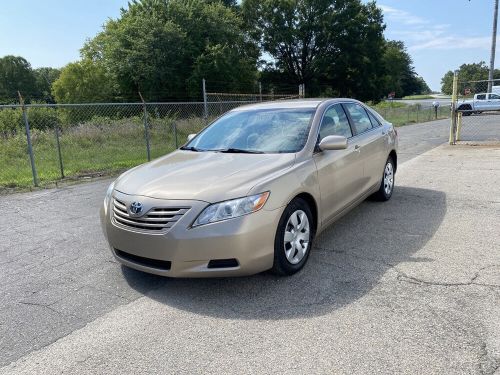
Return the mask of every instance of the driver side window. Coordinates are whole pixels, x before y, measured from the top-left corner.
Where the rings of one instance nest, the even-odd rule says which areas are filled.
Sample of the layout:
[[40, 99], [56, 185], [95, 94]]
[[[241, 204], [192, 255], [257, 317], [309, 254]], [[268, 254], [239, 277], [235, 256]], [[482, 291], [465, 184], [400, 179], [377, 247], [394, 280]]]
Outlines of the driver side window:
[[350, 127], [349, 122], [343, 108], [340, 104], [335, 104], [327, 109], [324, 114], [320, 127], [319, 138], [320, 141], [327, 136], [333, 135], [337, 135], [344, 136], [348, 138], [352, 137], [352, 132]]

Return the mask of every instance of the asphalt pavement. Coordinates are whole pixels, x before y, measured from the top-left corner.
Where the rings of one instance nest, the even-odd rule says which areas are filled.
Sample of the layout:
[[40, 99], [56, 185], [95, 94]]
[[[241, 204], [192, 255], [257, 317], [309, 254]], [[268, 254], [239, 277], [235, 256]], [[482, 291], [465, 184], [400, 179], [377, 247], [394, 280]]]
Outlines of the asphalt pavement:
[[123, 268], [114, 261], [100, 232], [98, 211], [109, 180], [55, 189], [0, 197], [2, 240], [0, 244], [0, 362], [0, 374], [117, 373], [408, 373], [493, 374], [500, 366], [500, 212], [500, 147], [441, 146], [448, 138], [449, 119], [400, 128], [400, 163], [394, 196], [388, 203], [365, 202], [318, 237], [308, 264], [302, 272], [290, 278], [279, 278], [266, 273], [247, 278], [192, 280], [167, 279]]

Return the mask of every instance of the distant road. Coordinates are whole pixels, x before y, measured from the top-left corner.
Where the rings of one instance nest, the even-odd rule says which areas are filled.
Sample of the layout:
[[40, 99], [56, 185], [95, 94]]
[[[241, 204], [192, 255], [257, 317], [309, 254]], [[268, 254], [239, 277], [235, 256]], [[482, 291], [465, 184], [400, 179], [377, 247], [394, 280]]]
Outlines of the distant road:
[[425, 107], [429, 107], [433, 105], [431, 104], [436, 101], [439, 102], [440, 106], [449, 106], [451, 103], [451, 99], [447, 98], [438, 98], [434, 99], [411, 99], [409, 100], [395, 99], [394, 102], [398, 102], [407, 104], [409, 105], [420, 104]]

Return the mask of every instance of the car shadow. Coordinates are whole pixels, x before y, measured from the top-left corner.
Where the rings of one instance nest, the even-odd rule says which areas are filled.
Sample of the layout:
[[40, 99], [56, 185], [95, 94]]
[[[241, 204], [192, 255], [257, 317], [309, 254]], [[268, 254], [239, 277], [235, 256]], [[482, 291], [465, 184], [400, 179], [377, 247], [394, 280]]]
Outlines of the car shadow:
[[389, 269], [402, 262], [430, 262], [434, 260], [414, 256], [433, 236], [442, 222], [446, 212], [446, 194], [440, 191], [408, 187], [396, 187], [392, 199], [385, 203], [366, 201], [345, 216], [318, 236], [306, 267], [293, 277], [279, 277], [266, 273], [249, 277], [209, 279], [170, 279], [147, 274], [124, 267], [123, 274], [130, 286], [161, 303], [197, 314], [226, 319], [286, 319], [322, 315], [358, 300], [375, 286]]

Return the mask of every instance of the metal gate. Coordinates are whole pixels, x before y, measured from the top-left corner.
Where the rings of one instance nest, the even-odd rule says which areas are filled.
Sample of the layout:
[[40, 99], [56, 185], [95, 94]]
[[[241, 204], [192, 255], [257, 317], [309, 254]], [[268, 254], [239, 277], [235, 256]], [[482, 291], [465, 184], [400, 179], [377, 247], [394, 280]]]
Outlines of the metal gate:
[[452, 121], [450, 133], [450, 144], [460, 143], [467, 144], [500, 144], [500, 80], [466, 81], [461, 81], [459, 76], [455, 75], [452, 100]]

